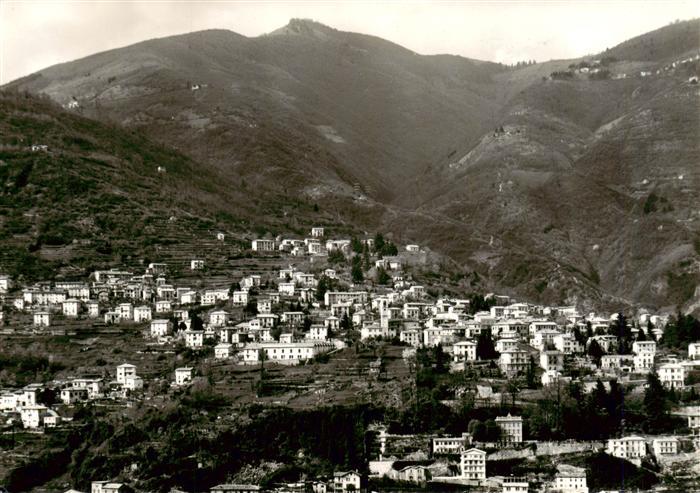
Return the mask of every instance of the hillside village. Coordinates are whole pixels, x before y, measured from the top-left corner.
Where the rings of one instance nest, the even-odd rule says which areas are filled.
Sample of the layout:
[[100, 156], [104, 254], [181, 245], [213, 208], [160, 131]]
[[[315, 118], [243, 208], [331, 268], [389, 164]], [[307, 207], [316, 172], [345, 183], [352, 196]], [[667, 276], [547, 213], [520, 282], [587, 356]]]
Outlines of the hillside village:
[[[4, 435], [46, 436], [79, 426], [83, 410], [97, 407], [117, 412], [143, 406], [157, 407], [166, 395], [181, 395], [208, 382], [227, 393], [238, 387], [238, 409], [254, 405], [312, 408], [343, 402], [337, 389], [344, 384], [346, 398], [382, 402], [396, 409], [408, 402], [411, 419], [373, 421], [367, 430], [371, 445], [362, 466], [349, 471], [338, 469], [331, 476], [307, 477], [300, 483], [223, 483], [209, 486], [209, 492], [308, 491], [356, 491], [388, 485], [439, 485], [509, 493], [540, 491], [575, 493], [598, 491], [591, 467], [603, 454], [631, 471], [629, 479], [612, 477], [614, 482], [643, 478], [634, 486], [648, 488], [674, 473], [697, 478], [700, 453], [700, 323], [690, 316], [655, 313], [580, 313], [575, 306], [542, 306], [494, 294], [464, 293], [463, 297], [436, 296], [432, 285], [415, 281], [412, 268], [426, 262], [427, 252], [418, 245], [396, 245], [379, 234], [364, 238], [334, 237], [326, 227], [314, 227], [305, 238], [281, 237], [252, 239], [248, 253], [256, 268], [236, 279], [207, 278], [207, 258], [191, 258], [178, 279], [169, 276], [170, 264], [151, 262], [141, 271], [116, 268], [94, 271], [88, 279], [23, 284], [1, 275], [4, 368], [14, 364], [9, 349], [14, 338], [21, 346], [52, 338], [81, 343], [67, 348], [62, 368], [52, 372], [50, 361], [40, 379], [2, 388], [0, 399]], [[114, 477], [91, 476], [91, 493], [139, 491], [139, 463]], [[562, 393], [573, 399], [578, 412], [584, 413], [591, 402], [594, 428], [573, 430], [578, 423], [562, 424]], [[621, 416], [628, 396], [643, 400], [641, 416]], [[110, 362], [94, 363], [99, 338], [109, 338]], [[454, 426], [441, 422], [442, 412], [466, 415]], [[334, 366], [335, 377], [323, 379], [324, 369], [348, 361], [343, 370]], [[13, 446], [2, 453], [4, 461], [17, 452]], [[579, 454], [589, 454], [594, 462], [582, 463]], [[296, 369], [310, 371], [294, 381]], [[545, 414], [532, 410], [554, 404]], [[444, 433], [445, 427], [463, 430], [455, 434]], [[509, 467], [519, 460], [533, 465]], [[216, 233], [216, 241], [224, 242], [225, 233]], [[158, 355], [141, 366], [145, 355]], [[21, 469], [24, 458], [12, 463]]]

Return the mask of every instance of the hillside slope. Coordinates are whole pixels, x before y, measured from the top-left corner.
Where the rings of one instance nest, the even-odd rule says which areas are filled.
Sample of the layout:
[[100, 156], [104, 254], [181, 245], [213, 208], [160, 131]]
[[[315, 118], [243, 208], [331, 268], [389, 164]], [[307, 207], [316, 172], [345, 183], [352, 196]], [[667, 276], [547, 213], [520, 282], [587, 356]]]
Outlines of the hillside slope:
[[44, 94], [82, 114], [138, 130], [157, 142], [172, 146], [199, 164], [225, 188], [225, 201], [247, 211], [245, 216], [268, 222], [280, 202], [317, 203], [328, 220], [366, 229], [383, 228], [401, 241], [420, 242], [450, 256], [494, 288], [541, 301], [568, 303], [591, 301], [614, 308], [621, 303], [646, 303], [653, 307], [700, 306], [700, 294], [694, 291], [700, 277], [697, 202], [700, 122], [698, 86], [688, 81], [698, 70], [700, 20], [677, 23], [627, 41], [594, 57], [552, 61], [519, 68], [449, 56], [422, 56], [379, 38], [336, 30], [311, 21], [295, 20], [271, 34], [250, 39], [228, 31], [207, 31], [148, 41], [53, 67], [12, 83], [8, 87]]
[[[215, 170], [160, 144], [154, 144], [136, 132], [97, 122], [65, 111], [49, 100], [14, 92], [0, 92], [0, 236], [3, 246], [0, 256], [0, 271], [28, 281], [55, 277], [70, 277], [100, 266], [130, 266], [150, 262], [169, 262], [174, 272], [186, 268], [191, 258], [205, 258], [212, 269], [225, 263], [228, 256], [236, 255], [249, 246], [248, 240], [268, 231], [304, 233], [312, 224], [328, 224], [332, 218], [328, 213], [314, 211], [313, 203], [279, 197], [271, 204], [252, 199], [249, 193], [231, 188]], [[218, 232], [226, 233], [225, 242], [215, 239]]]

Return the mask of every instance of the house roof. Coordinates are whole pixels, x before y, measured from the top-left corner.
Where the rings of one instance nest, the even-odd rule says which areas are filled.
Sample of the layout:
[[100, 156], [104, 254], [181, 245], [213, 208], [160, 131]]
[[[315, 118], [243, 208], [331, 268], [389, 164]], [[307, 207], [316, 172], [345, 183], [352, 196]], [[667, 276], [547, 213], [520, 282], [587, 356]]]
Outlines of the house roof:
[[262, 488], [258, 485], [246, 484], [221, 484], [210, 488], [213, 490], [236, 491], [242, 491], [259, 490]]
[[342, 477], [350, 475], [355, 475], [360, 476], [358, 475], [360, 474], [355, 471], [344, 471], [346, 472], [341, 471], [339, 472], [334, 472], [334, 476], [335, 478]]

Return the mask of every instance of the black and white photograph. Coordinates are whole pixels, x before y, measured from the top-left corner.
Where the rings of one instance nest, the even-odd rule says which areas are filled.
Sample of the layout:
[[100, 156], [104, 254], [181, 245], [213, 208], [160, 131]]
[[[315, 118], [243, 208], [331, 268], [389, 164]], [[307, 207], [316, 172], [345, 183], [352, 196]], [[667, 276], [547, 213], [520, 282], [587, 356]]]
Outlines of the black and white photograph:
[[0, 0], [0, 493], [700, 493], [700, 0]]

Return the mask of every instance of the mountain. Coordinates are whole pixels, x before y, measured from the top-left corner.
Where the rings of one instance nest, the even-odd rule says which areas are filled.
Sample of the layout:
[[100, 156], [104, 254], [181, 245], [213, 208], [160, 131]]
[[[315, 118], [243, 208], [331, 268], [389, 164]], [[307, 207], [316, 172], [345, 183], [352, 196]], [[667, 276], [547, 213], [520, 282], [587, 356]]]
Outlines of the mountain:
[[[269, 231], [303, 233], [313, 225], [330, 223], [335, 218], [326, 213], [315, 211], [312, 203], [278, 197], [273, 205], [251, 199], [250, 195], [229, 186], [216, 169], [203, 165], [172, 149], [150, 141], [138, 132], [89, 119], [65, 110], [50, 100], [25, 93], [1, 91], [0, 99], [0, 236], [3, 246], [0, 256], [0, 269], [16, 279], [32, 281], [83, 275], [96, 268], [117, 266], [130, 267], [164, 260], [175, 273], [188, 268], [190, 259], [207, 257], [210, 274], [227, 273], [227, 259], [240, 255], [252, 239]], [[219, 232], [226, 234], [223, 242], [216, 237]]]
[[588, 302], [613, 308], [633, 302], [668, 308], [700, 306], [696, 285], [700, 279], [697, 205], [700, 119], [697, 109], [698, 86], [688, 81], [698, 70], [700, 20], [682, 22], [648, 33], [593, 56], [514, 67], [451, 56], [423, 56], [376, 37], [338, 31], [310, 20], [292, 20], [286, 27], [252, 39], [219, 29], [153, 40], [48, 68], [9, 84], [8, 88], [43, 94], [64, 105], [70, 103], [85, 116], [134, 129], [161, 144], [175, 147], [238, 197], [234, 204], [247, 205], [246, 197], [267, 205], [295, 199], [316, 203], [324, 213], [361, 229], [383, 228], [402, 241], [419, 242], [448, 255], [490, 287], [536, 300], [566, 303]]

